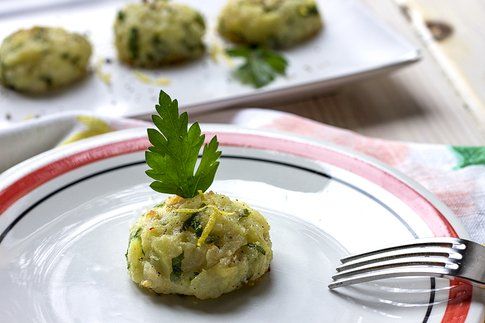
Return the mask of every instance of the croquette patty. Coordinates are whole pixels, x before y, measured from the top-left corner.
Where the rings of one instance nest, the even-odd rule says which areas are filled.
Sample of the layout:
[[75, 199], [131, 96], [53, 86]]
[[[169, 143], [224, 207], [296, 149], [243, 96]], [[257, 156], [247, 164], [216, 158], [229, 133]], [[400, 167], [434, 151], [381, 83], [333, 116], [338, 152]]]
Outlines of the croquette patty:
[[322, 27], [322, 20], [315, 0], [229, 0], [219, 16], [218, 27], [219, 33], [228, 40], [238, 43], [243, 43], [251, 45], [260, 45], [279, 48], [292, 46], [317, 34]]
[[205, 21], [199, 12], [187, 6], [166, 1], [153, 1], [128, 5], [118, 12], [116, 18], [114, 26], [115, 38], [115, 43], [120, 60], [130, 65], [140, 67], [156, 67], [168, 64], [175, 63], [199, 57], [204, 53], [205, 49], [202, 38], [205, 32]]
[[131, 229], [127, 254], [128, 271], [133, 281], [142, 286], [158, 293], [193, 295], [200, 299], [214, 298], [234, 290], [249, 282], [253, 282], [268, 271], [272, 257], [271, 241], [269, 234], [269, 226], [265, 218], [257, 211], [237, 200], [233, 201], [226, 196], [210, 192], [186, 199], [176, 196], [169, 198], [163, 203], [153, 208], [140, 217]]
[[43, 27], [34, 27], [29, 29], [22, 29], [5, 38], [0, 48], [0, 80], [2, 84], [17, 91], [35, 93], [44, 93], [67, 85], [83, 77], [87, 71], [87, 67], [92, 51], [89, 41], [82, 35], [69, 32], [61, 28]]

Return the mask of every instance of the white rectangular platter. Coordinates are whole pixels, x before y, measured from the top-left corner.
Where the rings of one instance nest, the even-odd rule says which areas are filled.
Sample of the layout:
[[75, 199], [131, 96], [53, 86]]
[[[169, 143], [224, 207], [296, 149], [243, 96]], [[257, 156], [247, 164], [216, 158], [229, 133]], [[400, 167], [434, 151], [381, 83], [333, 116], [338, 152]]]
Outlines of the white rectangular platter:
[[[408, 42], [368, 12], [367, 8], [357, 0], [317, 0], [325, 22], [324, 30], [315, 38], [299, 46], [282, 52], [289, 61], [287, 74], [264, 88], [256, 89], [239, 83], [231, 78], [231, 72], [239, 63], [222, 55], [225, 44], [215, 33], [216, 19], [226, 0], [180, 0], [202, 11], [209, 29], [206, 38], [208, 52], [203, 58], [187, 64], [154, 70], [134, 70], [117, 61], [113, 40], [112, 26], [117, 11], [127, 1], [98, 1], [60, 0], [56, 2], [4, 0], [0, 10], [0, 39], [20, 28], [26, 28], [34, 25], [57, 26], [87, 34], [93, 45], [92, 72], [85, 80], [66, 89], [46, 96], [26, 96], [2, 87], [0, 91], [0, 120], [16, 121], [35, 116], [70, 110], [87, 110], [112, 116], [143, 116], [151, 113], [160, 87], [179, 100], [182, 108], [195, 112], [239, 105], [254, 105], [271, 100], [281, 100], [320, 92], [338, 85], [398, 68], [418, 60], [419, 52]], [[104, 62], [108, 57], [110, 64]]]

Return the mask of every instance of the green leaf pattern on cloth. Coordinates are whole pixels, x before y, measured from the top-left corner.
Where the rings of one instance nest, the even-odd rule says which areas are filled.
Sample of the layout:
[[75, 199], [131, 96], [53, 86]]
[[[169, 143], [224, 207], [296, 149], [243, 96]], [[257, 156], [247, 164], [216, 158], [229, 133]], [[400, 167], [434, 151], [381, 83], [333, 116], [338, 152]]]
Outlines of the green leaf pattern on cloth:
[[455, 169], [461, 169], [470, 166], [485, 165], [485, 147], [469, 146], [453, 146], [451, 147], [457, 158], [458, 156], [459, 162], [455, 167]]

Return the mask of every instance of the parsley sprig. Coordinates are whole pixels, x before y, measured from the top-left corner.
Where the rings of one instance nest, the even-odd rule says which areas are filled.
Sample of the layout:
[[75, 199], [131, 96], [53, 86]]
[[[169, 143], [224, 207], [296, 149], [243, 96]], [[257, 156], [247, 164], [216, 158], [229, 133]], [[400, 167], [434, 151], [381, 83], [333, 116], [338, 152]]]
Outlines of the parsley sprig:
[[280, 54], [272, 50], [260, 47], [239, 46], [237, 47], [225, 50], [230, 57], [239, 57], [244, 59], [243, 64], [238, 67], [233, 73], [234, 77], [240, 80], [242, 83], [251, 85], [256, 88], [260, 88], [270, 83], [279, 75], [285, 75], [288, 64], [287, 60]]
[[201, 131], [198, 123], [193, 123], [188, 129], [188, 116], [186, 112], [179, 115], [178, 104], [177, 100], [172, 100], [169, 95], [160, 90], [159, 103], [156, 107], [157, 115], [152, 115], [152, 119], [157, 129], [147, 129], [148, 137], [152, 146], [145, 153], [146, 162], [151, 169], [147, 170], [146, 174], [154, 180], [149, 186], [157, 192], [173, 194], [186, 198], [194, 197], [199, 190], [205, 192], [213, 182], [219, 163], [218, 159], [222, 153], [218, 149], [217, 136], [213, 137], [209, 143], [205, 145], [199, 165], [196, 170], [197, 159], [205, 138]]

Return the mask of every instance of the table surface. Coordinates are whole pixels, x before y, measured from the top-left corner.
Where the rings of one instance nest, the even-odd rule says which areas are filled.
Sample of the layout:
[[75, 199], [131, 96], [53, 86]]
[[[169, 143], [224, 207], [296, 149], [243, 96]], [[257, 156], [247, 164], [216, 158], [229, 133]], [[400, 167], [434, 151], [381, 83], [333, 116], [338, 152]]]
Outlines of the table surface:
[[[485, 65], [480, 66], [479, 58], [483, 58], [484, 40], [483, 29], [472, 28], [485, 19], [485, 3], [481, 0], [463, 0], [458, 7], [455, 0], [364, 0], [375, 12], [421, 49], [422, 61], [392, 74], [348, 85], [330, 93], [325, 93], [319, 96], [271, 108], [290, 112], [328, 124], [353, 130], [365, 135], [388, 139], [433, 143], [442, 143], [458, 145], [485, 145], [485, 83]], [[440, 41], [434, 39], [425, 24], [427, 20], [449, 23], [453, 31], [449, 37]], [[481, 16], [475, 12], [482, 12]]]

